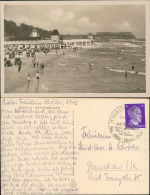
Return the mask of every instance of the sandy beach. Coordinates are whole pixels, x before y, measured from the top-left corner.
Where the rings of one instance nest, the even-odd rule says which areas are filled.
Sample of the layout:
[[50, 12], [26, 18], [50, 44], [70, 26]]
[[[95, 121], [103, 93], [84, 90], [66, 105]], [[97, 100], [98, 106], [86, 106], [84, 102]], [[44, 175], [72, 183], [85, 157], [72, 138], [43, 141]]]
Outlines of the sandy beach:
[[[76, 51], [75, 53], [73, 49], [58, 50], [58, 54], [56, 56], [56, 51], [52, 51], [46, 55], [42, 53], [36, 53], [36, 60], [39, 64], [43, 62], [45, 66], [44, 70], [42, 70], [38, 67], [32, 68], [32, 58], [22, 57], [22, 67], [21, 72], [17, 72], [17, 66], [5, 67], [5, 92], [8, 93], [76, 93], [132, 93], [145, 92], [145, 85], [146, 81], [145, 76], [145, 50], [140, 47], [132, 47], [128, 45], [124, 45], [116, 46], [108, 44], [100, 47], [94, 48], [88, 48]], [[37, 87], [37, 80], [35, 76], [37, 71], [40, 71], [40, 76], [39, 87]], [[31, 78], [29, 89], [27, 86], [27, 76], [29, 71]], [[118, 49], [120, 49], [122, 53], [118, 53]], [[127, 77], [125, 77], [125, 71], [127, 71]], [[63, 56], [63, 50], [66, 53]], [[132, 70], [132, 66], [136, 67]]]

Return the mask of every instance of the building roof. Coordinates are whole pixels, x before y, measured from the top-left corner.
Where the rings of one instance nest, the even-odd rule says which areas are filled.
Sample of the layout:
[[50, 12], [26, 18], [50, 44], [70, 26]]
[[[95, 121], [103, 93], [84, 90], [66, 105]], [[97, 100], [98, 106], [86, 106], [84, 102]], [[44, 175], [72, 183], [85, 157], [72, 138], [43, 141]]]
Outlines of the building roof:
[[37, 30], [35, 29], [33, 29], [32, 32], [37, 32]]
[[60, 35], [57, 29], [55, 29], [53, 30], [51, 35]]
[[80, 39], [86, 39], [88, 37], [85, 35], [63, 35], [63, 40], [67, 40]]

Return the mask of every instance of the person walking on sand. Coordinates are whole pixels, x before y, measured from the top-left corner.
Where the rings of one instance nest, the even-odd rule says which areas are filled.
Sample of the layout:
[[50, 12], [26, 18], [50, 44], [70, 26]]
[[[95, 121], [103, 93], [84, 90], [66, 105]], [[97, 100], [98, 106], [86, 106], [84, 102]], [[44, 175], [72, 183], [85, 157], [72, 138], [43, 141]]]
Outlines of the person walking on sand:
[[32, 67], [34, 67], [34, 60], [32, 58]]
[[37, 67], [38, 69], [39, 62], [37, 60]]
[[28, 73], [27, 81], [28, 83], [27, 84], [27, 88], [29, 88], [30, 84], [30, 73]]
[[38, 70], [36, 74], [37, 84], [37, 88], [39, 88], [39, 83], [40, 75]]
[[36, 62], [35, 60], [33, 63], [33, 67], [35, 68]]
[[22, 71], [21, 70], [21, 62], [19, 62], [18, 67], [18, 72]]
[[44, 71], [44, 67], [45, 67], [44, 63], [41, 63], [40, 66], [42, 73]]

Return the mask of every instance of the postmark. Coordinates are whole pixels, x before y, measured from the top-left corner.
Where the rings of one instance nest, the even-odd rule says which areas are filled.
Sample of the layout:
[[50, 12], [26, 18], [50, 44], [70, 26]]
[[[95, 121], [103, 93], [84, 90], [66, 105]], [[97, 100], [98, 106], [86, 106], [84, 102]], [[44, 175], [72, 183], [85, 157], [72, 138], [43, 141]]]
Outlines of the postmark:
[[[138, 109], [142, 108], [140, 113], [139, 110], [138, 110], [136, 114], [135, 114], [137, 118], [139, 117], [138, 121], [139, 120], [140, 121], [140, 118], [144, 117], [143, 118], [138, 124], [133, 126], [132, 125], [128, 128], [127, 128], [129, 123], [130, 125], [130, 120], [129, 115], [127, 119], [128, 109], [135, 105], [136, 106], [138, 105], [136, 104], [126, 104], [118, 107], [113, 110], [109, 118], [108, 124], [109, 128], [109, 130], [114, 138], [121, 142], [125, 143], [134, 141], [140, 137], [143, 133], [145, 126], [145, 105], [143, 104], [139, 104], [141, 105]], [[141, 114], [143, 116], [139, 116]], [[137, 113], [139, 112], [139, 115]]]

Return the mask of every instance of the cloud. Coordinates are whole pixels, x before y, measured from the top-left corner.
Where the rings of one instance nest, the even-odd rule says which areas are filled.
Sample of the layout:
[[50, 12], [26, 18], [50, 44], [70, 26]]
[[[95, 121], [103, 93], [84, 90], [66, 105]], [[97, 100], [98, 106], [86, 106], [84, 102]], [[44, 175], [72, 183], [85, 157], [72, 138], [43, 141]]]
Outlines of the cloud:
[[55, 23], [57, 22], [61, 23], [60, 22], [64, 23], [69, 22], [75, 18], [75, 14], [72, 12], [68, 11], [64, 11], [64, 10], [60, 8], [55, 8], [57, 9], [53, 9], [49, 12], [48, 12], [46, 17], [48, 18]]
[[[62, 9], [58, 8], [51, 10], [50, 13], [51, 17], [54, 17], [56, 19], [63, 17], [64, 17], [65, 13]], [[49, 16], [49, 13], [48, 14]]]
[[39, 5], [6, 5], [5, 8], [5, 19], [12, 20], [18, 24], [22, 23], [21, 22], [48, 30], [58, 29], [62, 34], [66, 33], [70, 34], [73, 33], [84, 33], [93, 32], [93, 33], [105, 31], [112, 32], [112, 31], [116, 32], [121, 31], [119, 32], [126, 31], [132, 32], [138, 37], [145, 37], [145, 7], [142, 5], [99, 5]]
[[124, 22], [117, 24], [116, 22], [113, 26], [117, 29], [115, 30], [124, 31], [130, 31], [131, 29], [131, 24], [127, 21], [122, 21]]
[[95, 23], [90, 22], [89, 18], [85, 16], [83, 17], [81, 17], [78, 21], [78, 25], [82, 27], [86, 27], [90, 28], [91, 27], [95, 27]]
[[[51, 29], [51, 30], [56, 28], [57, 29], [61, 32], [59, 33], [63, 33], [63, 32], [67, 26], [75, 24], [75, 20], [76, 16], [73, 11], [63, 10], [65, 9], [61, 8], [55, 7], [57, 8], [51, 8], [47, 13], [46, 11], [44, 18], [45, 16], [45, 20], [42, 23], [44, 28], [47, 29]], [[49, 20], [49, 24], [48, 22]]]
[[71, 12], [67, 12], [66, 16], [68, 20], [69, 19], [70, 20], [74, 18], [75, 16], [75, 14]]

